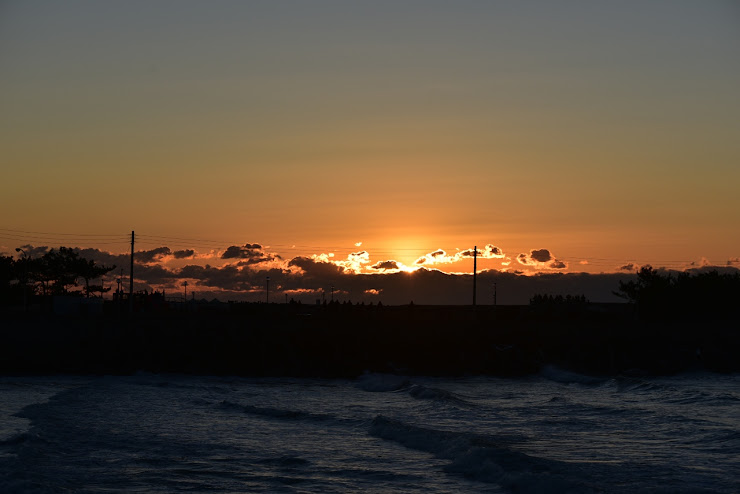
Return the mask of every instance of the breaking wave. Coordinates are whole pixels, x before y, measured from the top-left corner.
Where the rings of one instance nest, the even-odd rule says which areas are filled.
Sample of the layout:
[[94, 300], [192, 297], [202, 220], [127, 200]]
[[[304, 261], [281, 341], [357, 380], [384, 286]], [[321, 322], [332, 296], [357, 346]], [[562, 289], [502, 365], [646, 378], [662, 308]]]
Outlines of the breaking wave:
[[444, 389], [414, 384], [407, 389], [408, 394], [412, 397], [417, 399], [451, 403], [452, 404], [469, 407], [474, 406], [457, 394]]
[[421, 400], [427, 400], [439, 402], [445, 402], [456, 405], [469, 407], [474, 406], [459, 395], [453, 392], [440, 388], [414, 383], [407, 377], [384, 374], [366, 374], [357, 379], [356, 387], [369, 392], [404, 392], [413, 398]]
[[594, 492], [598, 490], [575, 475], [569, 476], [568, 466], [564, 463], [531, 456], [514, 450], [505, 439], [458, 432], [442, 431], [413, 425], [379, 415], [373, 419], [370, 428], [370, 434], [376, 437], [398, 443], [409, 448], [430, 453], [439, 458], [451, 461], [445, 469], [448, 473], [462, 476], [482, 482], [493, 483], [513, 492], [541, 492], [545, 493], [580, 492]]

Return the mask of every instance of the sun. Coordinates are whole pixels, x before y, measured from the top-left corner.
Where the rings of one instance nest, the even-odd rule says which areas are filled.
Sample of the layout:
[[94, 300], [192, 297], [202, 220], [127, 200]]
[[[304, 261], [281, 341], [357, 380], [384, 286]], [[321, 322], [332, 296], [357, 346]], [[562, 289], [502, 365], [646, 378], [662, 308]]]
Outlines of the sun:
[[427, 253], [437, 248], [431, 247], [429, 239], [425, 236], [418, 235], [410, 235], [408, 236], [394, 237], [388, 240], [382, 247], [382, 254], [390, 259], [394, 260], [404, 265], [403, 271], [413, 272], [418, 269], [415, 264], [415, 261]]

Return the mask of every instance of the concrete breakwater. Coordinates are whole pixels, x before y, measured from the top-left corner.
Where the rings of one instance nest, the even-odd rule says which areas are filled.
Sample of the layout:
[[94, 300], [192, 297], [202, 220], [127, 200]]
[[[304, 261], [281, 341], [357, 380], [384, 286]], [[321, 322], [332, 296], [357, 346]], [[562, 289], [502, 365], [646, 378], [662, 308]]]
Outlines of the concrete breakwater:
[[231, 375], [353, 377], [366, 372], [435, 375], [479, 374], [513, 376], [538, 373], [544, 365], [552, 365], [580, 372], [605, 375], [628, 373], [667, 374], [693, 370], [740, 372], [740, 329], [735, 321], [649, 323], [638, 320], [626, 304], [601, 305], [591, 304], [586, 308], [547, 310], [535, 310], [527, 306], [481, 307], [442, 306], [348, 307], [297, 307], [286, 304], [247, 304], [224, 311], [143, 313], [128, 315], [53, 316], [48, 314], [2, 314], [0, 373], [23, 373], [123, 374], [140, 371]]

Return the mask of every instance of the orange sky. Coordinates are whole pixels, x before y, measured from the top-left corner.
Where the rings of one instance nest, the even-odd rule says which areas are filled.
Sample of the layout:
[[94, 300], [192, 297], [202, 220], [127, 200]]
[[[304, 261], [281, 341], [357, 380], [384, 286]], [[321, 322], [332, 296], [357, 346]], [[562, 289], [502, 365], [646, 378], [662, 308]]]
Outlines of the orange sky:
[[590, 3], [406, 2], [219, 3], [216, 7], [195, 1], [38, 3], [13, 1], [0, 5], [0, 164], [4, 176], [0, 188], [0, 251], [9, 252], [18, 245], [86, 244], [125, 253], [130, 230], [140, 232], [142, 250], [163, 246], [207, 251], [258, 241], [286, 258], [334, 253], [340, 259], [364, 249], [373, 263], [394, 259], [408, 265], [438, 248], [448, 253], [493, 243], [514, 261], [509, 269], [528, 269], [515, 258], [534, 249], [546, 249], [570, 271], [611, 272], [631, 262], [680, 267], [701, 262], [724, 266], [740, 256], [740, 108], [739, 9], [729, 1], [595, 4]]

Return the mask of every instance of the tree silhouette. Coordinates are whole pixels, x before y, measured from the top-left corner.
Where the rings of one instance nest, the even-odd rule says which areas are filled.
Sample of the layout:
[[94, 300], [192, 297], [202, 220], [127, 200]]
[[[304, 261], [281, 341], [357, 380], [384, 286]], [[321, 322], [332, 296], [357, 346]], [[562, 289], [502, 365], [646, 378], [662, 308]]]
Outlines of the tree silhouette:
[[101, 294], [110, 290], [110, 286], [106, 289], [102, 285], [91, 285], [89, 281], [100, 278], [115, 268], [115, 266], [110, 267], [103, 265], [97, 266], [93, 260], [89, 260], [82, 258], [77, 258], [75, 262], [75, 266], [79, 277], [83, 278], [85, 285], [85, 293], [88, 298], [92, 292], [100, 292]]
[[52, 294], [68, 294], [70, 287], [78, 286], [78, 281], [83, 280], [85, 284], [84, 292], [88, 297], [91, 293], [109, 291], [100, 286], [96, 286], [89, 284], [93, 280], [99, 278], [113, 270], [116, 266], [97, 265], [94, 261], [83, 258], [74, 249], [66, 247], [59, 247], [59, 249], [51, 249], [42, 256], [37, 258], [18, 260], [14, 261], [16, 279], [21, 279], [18, 271], [23, 270], [23, 276], [34, 285], [38, 284], [43, 295]]
[[708, 319], [725, 318], [737, 312], [738, 300], [740, 300], [740, 274], [721, 274], [717, 270], [693, 274], [685, 272], [675, 274], [667, 273], [663, 274], [648, 265], [641, 268], [637, 274], [637, 280], [619, 283], [619, 291], [614, 293], [634, 304], [640, 317], [647, 319], [676, 319], [683, 318]]

